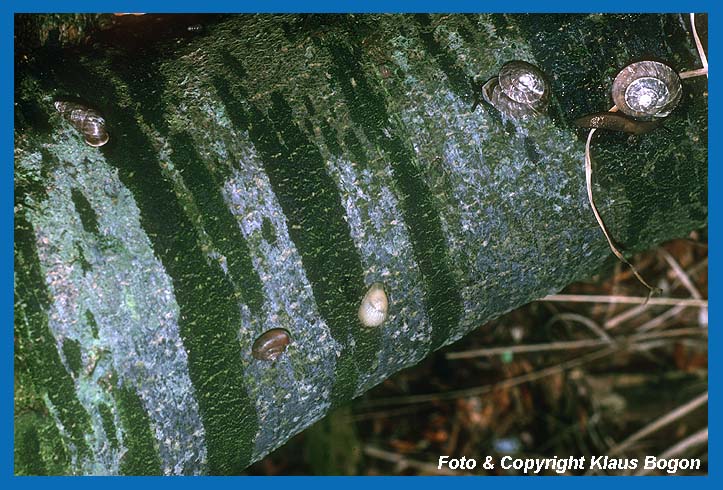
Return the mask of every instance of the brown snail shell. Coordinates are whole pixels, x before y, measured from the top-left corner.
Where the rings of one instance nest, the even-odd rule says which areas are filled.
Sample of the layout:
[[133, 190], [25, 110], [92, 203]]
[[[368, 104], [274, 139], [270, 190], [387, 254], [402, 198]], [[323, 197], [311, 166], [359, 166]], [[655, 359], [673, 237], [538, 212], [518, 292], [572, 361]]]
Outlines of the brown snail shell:
[[362, 325], [366, 327], [377, 327], [383, 324], [386, 320], [388, 316], [389, 304], [387, 296], [385, 292], [383, 284], [379, 282], [375, 282], [370, 287], [363, 298], [358, 311], [358, 316]]
[[258, 337], [254, 342], [252, 346], [252, 356], [256, 359], [261, 360], [272, 361], [279, 357], [286, 349], [291, 340], [289, 332], [285, 329], [281, 328], [275, 328], [267, 331]]
[[633, 63], [622, 69], [615, 78], [612, 87], [612, 97], [615, 104], [622, 112], [636, 118], [645, 119], [661, 118], [667, 116], [678, 104], [682, 95], [682, 84], [679, 76], [671, 67], [661, 62], [647, 60]]
[[515, 60], [507, 63], [501, 68], [499, 75], [499, 83], [502, 90], [508, 97], [517, 102], [525, 104], [539, 105], [546, 102], [549, 97], [549, 87], [544, 74], [539, 68], [527, 62], [519, 60]]
[[102, 146], [108, 142], [109, 136], [106, 130], [106, 125], [105, 120], [101, 114], [95, 110], [73, 102], [57, 101], [54, 104], [59, 113], [75, 127], [83, 136], [86, 143], [91, 146], [96, 147]]
[[498, 76], [491, 79], [483, 86], [482, 93], [483, 97], [488, 103], [507, 116], [517, 119], [529, 116], [542, 114], [549, 103], [550, 93], [550, 87], [545, 75], [539, 68], [527, 62], [519, 60], [514, 60], [503, 65]]

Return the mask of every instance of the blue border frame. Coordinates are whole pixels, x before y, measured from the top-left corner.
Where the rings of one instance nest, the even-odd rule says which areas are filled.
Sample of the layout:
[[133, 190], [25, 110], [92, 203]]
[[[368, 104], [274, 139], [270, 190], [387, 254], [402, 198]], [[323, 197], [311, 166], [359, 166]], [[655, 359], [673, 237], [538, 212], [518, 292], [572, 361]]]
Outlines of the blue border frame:
[[[50, 478], [13, 477], [13, 338], [12, 334], [13, 296], [13, 133], [13, 83], [14, 77], [13, 14], [17, 12], [183, 12], [211, 13], [216, 12], [502, 12], [510, 13], [529, 12], [709, 12], [709, 44], [715, 47], [708, 53], [712, 76], [709, 80], [709, 134], [716, 134], [720, 126], [721, 104], [718, 89], [721, 84], [715, 75], [719, 59], [717, 47], [722, 46], [719, 14], [723, 9], [713, 0], [683, 2], [640, 0], [625, 2], [618, 0], [607, 2], [524, 1], [418, 0], [371, 0], [360, 2], [326, 0], [320, 1], [256, 0], [241, 2], [218, 0], [164, 2], [159, 0], [111, 1], [100, 2], [83, 0], [60, 1], [46, 0], [16, 0], [0, 2], [0, 55], [4, 74], [0, 78], [3, 97], [0, 113], [3, 129], [0, 150], [6, 158], [0, 168], [0, 223], [3, 266], [0, 270], [1, 312], [4, 322], [4, 341], [0, 343], [0, 358], [6, 368], [2, 370], [3, 400], [0, 415], [2, 419], [2, 474], [12, 486], [94, 486], [99, 484], [113, 487], [171, 485], [175, 488], [209, 484], [237, 488], [242, 485], [284, 487], [309, 484], [328, 487], [369, 485], [369, 480], [350, 477], [333, 478], [313, 477], [252, 477], [248, 479], [202, 477], [193, 479], [115, 478], [99, 481], [97, 477], [78, 478], [54, 477]], [[721, 316], [716, 305], [722, 291], [718, 251], [721, 243], [719, 216], [721, 194], [709, 192], [709, 294], [710, 352], [719, 353], [720, 342], [716, 327]], [[453, 484], [459, 488], [479, 489], [481, 485], [580, 485], [577, 479], [542, 479], [526, 480], [521, 477], [508, 477], [503, 479], [457, 478]], [[722, 478], [718, 465], [721, 461], [716, 417], [709, 417], [709, 427], [714, 437], [709, 437], [709, 476], [697, 479], [691, 484], [708, 486]], [[709, 137], [709, 183], [721, 184], [722, 169], [719, 162], [721, 140]], [[719, 407], [720, 379], [715, 375], [709, 377], [709, 414]], [[427, 477], [416, 477], [408, 482], [431, 490], [450, 483]], [[606, 478], [583, 477], [585, 486], [607, 487], [613, 482]], [[666, 487], [679, 486], [681, 480], [664, 478], [655, 480], [654, 485]], [[720, 359], [715, 355], [709, 355], [709, 372], [717, 374], [720, 370]], [[630, 487], [640, 482], [623, 477], [613, 477], [615, 485]], [[390, 486], [400, 484], [391, 477], [381, 477], [373, 480], [375, 485]]]

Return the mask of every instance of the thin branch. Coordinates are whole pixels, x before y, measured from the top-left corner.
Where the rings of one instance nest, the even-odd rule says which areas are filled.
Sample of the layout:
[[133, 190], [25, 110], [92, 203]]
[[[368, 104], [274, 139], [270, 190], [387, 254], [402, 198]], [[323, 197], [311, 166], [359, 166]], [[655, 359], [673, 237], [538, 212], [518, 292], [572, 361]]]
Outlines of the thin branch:
[[[594, 202], [592, 188], [592, 163], [590, 150], [591, 140], [597, 128], [591, 128], [588, 136], [585, 148], [585, 168], [586, 186], [589, 202], [600, 229], [601, 229], [608, 243], [610, 248], [616, 257], [622, 262], [629, 266], [634, 275], [642, 284], [648, 288], [649, 292], [649, 296], [656, 293], [659, 290], [647, 283], [637, 270], [623, 255], [618, 249], [611, 238]], [[613, 106], [608, 112], [618, 112], [617, 106]]]
[[427, 403], [436, 401], [470, 397], [488, 393], [496, 389], [507, 388], [549, 376], [607, 356], [615, 352], [616, 348], [608, 347], [541, 370], [503, 380], [497, 383], [470, 388], [450, 391], [426, 394], [384, 398], [364, 401], [358, 405], [364, 407], [369, 407], [399, 405], [422, 403]]
[[405, 416], [422, 410], [421, 406], [408, 406], [385, 410], [373, 411], [362, 413], [352, 415], [345, 419], [349, 422], [358, 422], [367, 420], [371, 420], [379, 418], [390, 418], [400, 416]]
[[606, 453], [611, 456], [623, 452], [629, 448], [635, 443], [641, 439], [655, 432], [661, 428], [681, 418], [697, 408], [707, 402], [708, 398], [708, 391], [678, 407], [644, 427], [627, 438], [622, 442], [609, 449]]
[[642, 333], [610, 339], [588, 339], [573, 341], [563, 341], [535, 344], [505, 346], [471, 350], [450, 353], [446, 354], [446, 358], [450, 360], [455, 360], [482, 357], [486, 357], [508, 353], [523, 353], [540, 352], [558, 350], [571, 350], [608, 345], [612, 342], [622, 345], [631, 345], [639, 341], [691, 335], [699, 335], [702, 333], [707, 333], [707, 329], [695, 328], [682, 328], [680, 329], [668, 330], [660, 332], [646, 333]]
[[706, 427], [676, 444], [661, 454], [658, 459], [668, 459], [685, 453], [689, 449], [708, 442], [708, 427]]
[[632, 343], [636, 343], [645, 340], [665, 338], [692, 335], [699, 335], [703, 334], [707, 335], [708, 331], [707, 328], [695, 327], [690, 328], [683, 328], [660, 331], [656, 332], [642, 333], [637, 333], [625, 338]]
[[659, 327], [665, 324], [669, 319], [675, 318], [686, 308], [680, 305], [676, 305], [651, 319], [647, 321], [641, 325], [637, 327], [637, 330], [643, 332], [651, 330]]
[[446, 358], [450, 360], [455, 360], [482, 357], [486, 357], [509, 353], [513, 354], [562, 350], [572, 350], [599, 346], [602, 345], [608, 345], [609, 341], [598, 339], [584, 339], [586, 340], [550, 342], [548, 343], [506, 346], [472, 350], [450, 353], [446, 354]]
[[708, 63], [707, 58], [698, 34], [695, 19], [695, 14], [691, 12], [690, 16], [691, 28], [696, 46], [703, 67], [699, 69], [687, 71], [679, 73], [679, 78], [684, 79], [705, 75], [708, 79]]
[[580, 323], [586, 326], [598, 336], [609, 343], [613, 343], [613, 340], [596, 322], [589, 318], [579, 314], [573, 313], [561, 313], [554, 316], [547, 322], [543, 328], [546, 328], [552, 325], [557, 321], [571, 321]]
[[705, 51], [698, 35], [698, 29], [695, 25], [695, 14], [691, 13], [690, 16], [690, 28], [693, 33], [693, 39], [695, 42], [695, 47], [698, 51], [698, 56], [700, 56], [700, 61], [703, 67], [696, 70], [685, 71], [677, 75], [683, 79], [697, 77], [704, 75], [708, 79], [708, 59], [705, 55]]
[[[607, 330], [615, 328], [620, 324], [629, 319], [636, 316], [652, 306], [649, 303], [636, 306], [628, 309], [606, 320], [603, 327]], [[694, 276], [703, 268], [707, 267], [708, 259], [704, 258], [684, 272], [687, 277]], [[667, 291], [672, 292], [680, 283], [680, 279], [678, 275]]]
[[[682, 440], [661, 454], [657, 459], [668, 459], [683, 454], [690, 449], [708, 443], [708, 426]], [[635, 475], [644, 475], [649, 473], [653, 470], [645, 469], [643, 466]]]
[[663, 257], [674, 272], [679, 280], [690, 293], [693, 298], [702, 299], [702, 295], [698, 289], [693, 283], [689, 276], [671, 254], [662, 247], [658, 251]]
[[669, 298], [652, 298], [621, 296], [597, 295], [556, 294], [558, 295], [549, 295], [536, 301], [569, 302], [598, 303], [642, 304], [659, 305], [679, 305], [689, 307], [708, 307], [708, 301], [701, 299]]
[[627, 320], [635, 317], [647, 309], [651, 306], [649, 303], [646, 303], [629, 308], [614, 316], [610, 318], [605, 322], [604, 327], [606, 330], [610, 330], [616, 327]]
[[679, 78], [684, 79], [691, 78], [706, 75], [704, 76], [708, 77], [708, 69], [706, 68], [702, 68], [700, 69], [692, 70], [679, 73]]
[[708, 61], [699, 36], [697, 30], [695, 19], [695, 14], [691, 12], [690, 17], [692, 31], [697, 49], [701, 60], [706, 77], [708, 77]]

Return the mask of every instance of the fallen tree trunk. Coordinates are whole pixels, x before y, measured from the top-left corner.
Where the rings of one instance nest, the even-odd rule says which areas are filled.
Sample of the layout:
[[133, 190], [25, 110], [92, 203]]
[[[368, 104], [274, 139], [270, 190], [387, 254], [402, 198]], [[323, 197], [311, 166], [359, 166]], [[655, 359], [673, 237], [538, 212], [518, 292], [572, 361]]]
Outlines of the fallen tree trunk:
[[[34, 50], [16, 65], [15, 194], [15, 366], [16, 370], [15, 469], [18, 474], [236, 474], [339, 405], [496, 316], [595, 273], [611, 254], [587, 201], [583, 167], [584, 137], [569, 121], [610, 107], [609, 85], [616, 72], [630, 60], [645, 56], [663, 58], [679, 71], [700, 66], [685, 16], [476, 16], [259, 16], [234, 16], [198, 27], [149, 16], [144, 36], [100, 33], [85, 47]], [[631, 140], [626, 135], [600, 132], [593, 144], [597, 204], [614, 237], [629, 251], [641, 250], [705, 225], [707, 218], [707, 89], [705, 78], [684, 80], [682, 103], [658, 130]], [[537, 64], [551, 80], [552, 102], [545, 115], [525, 121], [508, 120], [487, 104], [469, 110], [478, 96], [473, 89], [514, 58]], [[105, 116], [110, 142], [93, 148], [52, 106], [59, 99], [94, 107]], [[356, 315], [364, 293], [374, 281], [382, 283], [389, 299], [389, 317], [380, 328], [363, 328]], [[289, 332], [292, 343], [275, 362], [252, 357], [252, 344], [272, 327]]]

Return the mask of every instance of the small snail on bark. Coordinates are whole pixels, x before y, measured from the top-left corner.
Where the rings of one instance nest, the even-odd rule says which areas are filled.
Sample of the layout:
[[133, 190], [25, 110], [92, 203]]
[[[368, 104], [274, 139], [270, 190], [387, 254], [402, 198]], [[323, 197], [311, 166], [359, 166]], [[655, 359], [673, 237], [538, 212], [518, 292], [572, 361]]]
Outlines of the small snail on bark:
[[542, 114], [549, 103], [550, 95], [550, 87], [545, 75], [539, 68], [527, 62], [519, 60], [515, 60], [505, 64], [501, 69], [498, 77], [494, 77], [485, 83], [482, 88], [483, 99], [506, 116], [516, 119]]
[[59, 113], [67, 120], [82, 134], [86, 143], [91, 146], [96, 147], [102, 146], [108, 142], [109, 138], [105, 125], [105, 120], [101, 114], [95, 110], [73, 102], [57, 101], [54, 104]]
[[648, 60], [632, 63], [619, 72], [612, 85], [612, 97], [616, 107], [622, 114], [613, 112], [592, 114], [578, 119], [574, 122], [575, 126], [628, 132], [634, 134], [641, 134], [656, 128], [664, 118], [668, 116], [680, 101], [682, 94], [682, 85], [679, 75], [669, 66], [661, 62]]
[[274, 328], [267, 331], [258, 337], [253, 344], [252, 349], [252, 356], [259, 360], [273, 361], [277, 358], [285, 351], [291, 340], [289, 332], [282, 328]]
[[358, 316], [362, 325], [366, 327], [377, 327], [383, 324], [387, 318], [389, 306], [388, 299], [382, 283], [376, 282], [371, 285], [363, 298], [358, 311]]
[[682, 84], [679, 76], [669, 65], [656, 61], [640, 61], [627, 66], [616, 76], [612, 88], [612, 95], [615, 105], [624, 113], [634, 117], [646, 120], [665, 117], [676, 107], [682, 97]]

